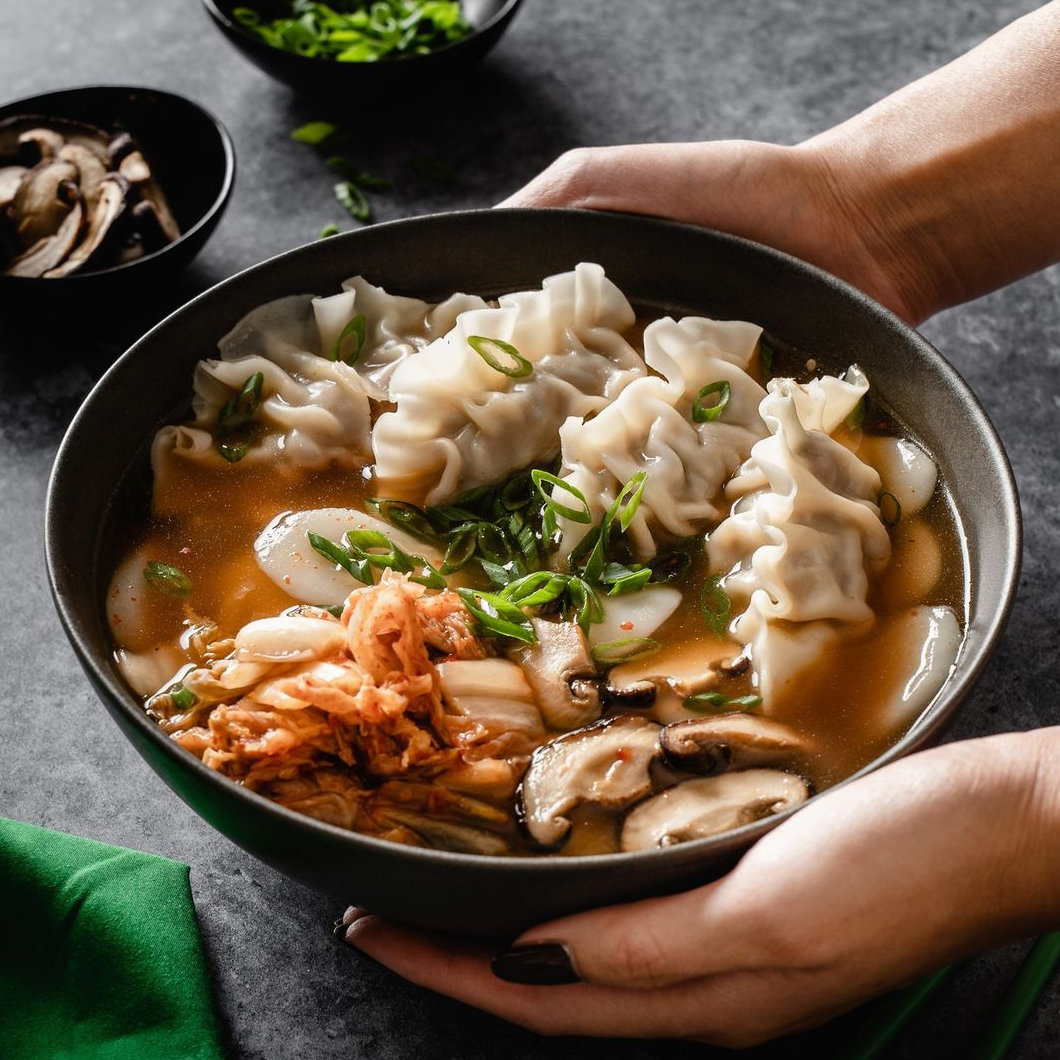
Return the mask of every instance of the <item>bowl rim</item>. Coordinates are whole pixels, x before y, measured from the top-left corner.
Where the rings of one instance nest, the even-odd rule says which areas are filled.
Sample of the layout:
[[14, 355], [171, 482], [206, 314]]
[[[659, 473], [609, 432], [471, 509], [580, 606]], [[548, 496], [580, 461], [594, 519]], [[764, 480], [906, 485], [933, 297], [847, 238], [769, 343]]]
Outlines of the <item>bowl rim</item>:
[[253, 34], [244, 26], [234, 19], [213, 0], [200, 0], [211, 18], [225, 28], [234, 32], [249, 44], [270, 54], [280, 54], [305, 63], [307, 72], [311, 65], [324, 63], [327, 67], [362, 69], [367, 67], [390, 66], [408, 62], [427, 60], [434, 56], [449, 52], [467, 44], [507, 17], [522, 4], [523, 0], [505, 0], [495, 13], [480, 26], [476, 26], [468, 35], [422, 54], [405, 54], [375, 62], [340, 63], [317, 56], [308, 56], [274, 47]]
[[[64, 283], [87, 283], [97, 278], [111, 276], [160, 258], [189, 240], [214, 218], [225, 205], [233, 190], [236, 173], [236, 157], [233, 139], [225, 125], [206, 107], [185, 95], [166, 89], [143, 85], [104, 83], [92, 83], [61, 88], [0, 104], [0, 111], [6, 112], [16, 107], [34, 105], [58, 96], [91, 91], [101, 91], [121, 93], [141, 93], [168, 98], [201, 114], [216, 131], [222, 148], [224, 163], [220, 189], [213, 201], [192, 226], [182, 231], [177, 239], [139, 258], [100, 269], [75, 273], [59, 278]], [[0, 280], [29, 282], [46, 281], [54, 285], [57, 279], [42, 277], [11, 277], [0, 274]], [[37, 113], [44, 117], [49, 115], [43, 105]], [[8, 114], [1, 121], [18, 114]]]
[[[93, 649], [76, 614], [68, 585], [75, 577], [61, 566], [62, 540], [70, 528], [60, 502], [71, 454], [77, 451], [81, 425], [95, 405], [105, 400], [113, 376], [180, 318], [196, 312], [198, 306], [221, 289], [235, 285], [322, 245], [315, 241], [268, 258], [208, 288], [158, 322], [117, 359], [95, 385], [71, 421], [56, 454], [47, 486], [44, 533], [46, 569], [53, 601], [66, 635], [99, 696], [105, 693], [112, 704], [164, 754], [219, 793], [304, 835], [382, 854], [413, 866], [424, 862], [479, 867], [492, 872], [546, 876], [598, 869], [622, 870], [680, 860], [741, 852], [803, 807], [799, 806], [723, 834], [648, 851], [532, 857], [475, 854], [408, 846], [331, 825], [282, 806], [230, 780], [178, 746], [146, 715], [141, 703]], [[529, 218], [561, 215], [607, 217], [620, 224], [702, 234], [715, 241], [753, 250], [786, 269], [794, 268], [876, 316], [881, 325], [897, 330], [974, 414], [990, 460], [1001, 480], [1000, 511], [1008, 531], [1005, 550], [998, 562], [1002, 567], [1000, 604], [976, 630], [982, 641], [971, 655], [966, 654], [967, 640], [962, 638], [960, 655], [943, 687], [900, 739], [856, 772], [810, 798], [811, 802], [934, 742], [944, 732], [986, 665], [1006, 624], [1017, 593], [1022, 556], [1023, 528], [1015, 476], [997, 431], [975, 394], [947, 359], [914, 328], [859, 289], [821, 269], [784, 252], [747, 239], [685, 223], [644, 216], [577, 209], [537, 208], [495, 208], [444, 212], [382, 222], [369, 229], [396, 231], [439, 222], [456, 222], [483, 215], [522, 214]], [[327, 245], [356, 241], [367, 229], [357, 229], [326, 240]]]

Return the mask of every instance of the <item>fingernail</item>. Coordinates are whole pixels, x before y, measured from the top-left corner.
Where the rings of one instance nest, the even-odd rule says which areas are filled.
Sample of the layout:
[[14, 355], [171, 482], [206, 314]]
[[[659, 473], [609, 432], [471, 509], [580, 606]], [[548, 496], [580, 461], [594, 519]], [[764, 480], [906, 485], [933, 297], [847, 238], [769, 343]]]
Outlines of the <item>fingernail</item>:
[[334, 921], [333, 934], [338, 938], [345, 939], [350, 926], [366, 915], [366, 912], [358, 907], [349, 906], [342, 917]]
[[493, 958], [491, 968], [494, 975], [508, 982], [531, 985], [563, 985], [579, 982], [580, 978], [574, 969], [570, 951], [562, 943], [545, 942], [517, 945]]

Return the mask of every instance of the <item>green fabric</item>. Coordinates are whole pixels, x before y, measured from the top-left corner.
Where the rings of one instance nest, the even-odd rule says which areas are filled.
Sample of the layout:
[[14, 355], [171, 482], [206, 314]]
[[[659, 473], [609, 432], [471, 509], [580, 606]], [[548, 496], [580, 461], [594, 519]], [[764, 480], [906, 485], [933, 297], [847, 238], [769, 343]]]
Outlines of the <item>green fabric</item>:
[[219, 1031], [188, 881], [189, 867], [166, 859], [0, 818], [0, 1056], [16, 1060], [214, 1060], [222, 1056]]

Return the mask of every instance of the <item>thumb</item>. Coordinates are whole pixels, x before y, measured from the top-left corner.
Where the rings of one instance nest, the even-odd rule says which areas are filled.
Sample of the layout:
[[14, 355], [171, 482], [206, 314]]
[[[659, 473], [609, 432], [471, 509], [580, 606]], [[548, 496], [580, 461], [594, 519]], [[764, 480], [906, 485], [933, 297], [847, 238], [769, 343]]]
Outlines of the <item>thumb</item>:
[[682, 894], [609, 907], [555, 920], [527, 931], [509, 949], [492, 960], [494, 974], [508, 981], [540, 984], [570, 982], [575, 979], [598, 985], [644, 989], [656, 988], [715, 973], [757, 966], [762, 948], [753, 912], [722, 880]]

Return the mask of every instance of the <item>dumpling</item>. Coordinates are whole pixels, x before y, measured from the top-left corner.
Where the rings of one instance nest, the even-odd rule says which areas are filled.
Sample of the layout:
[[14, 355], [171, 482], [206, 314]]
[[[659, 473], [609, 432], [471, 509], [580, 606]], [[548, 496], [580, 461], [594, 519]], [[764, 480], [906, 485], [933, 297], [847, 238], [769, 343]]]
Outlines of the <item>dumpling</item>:
[[[627, 481], [640, 470], [648, 472], [643, 495], [628, 533], [641, 557], [655, 555], [660, 531], [677, 538], [691, 536], [725, 514], [717, 499], [726, 479], [748, 456], [755, 441], [767, 433], [757, 409], [766, 393], [746, 371], [763, 329], [748, 323], [687, 317], [678, 322], [669, 317], [651, 323], [644, 333], [645, 361], [662, 375], [630, 382], [616, 400], [591, 419], [569, 419], [560, 430], [563, 479], [585, 495], [594, 524], [607, 509]], [[692, 420], [693, 402], [704, 385], [724, 381], [730, 388], [728, 404], [716, 419], [698, 423]], [[561, 519], [561, 555], [568, 555], [592, 525]]]
[[[220, 359], [200, 362], [195, 375], [195, 425], [212, 431], [223, 406], [257, 371], [264, 375], [263, 400], [257, 418], [268, 426], [264, 439], [247, 453], [250, 458], [281, 455], [302, 466], [317, 467], [334, 460], [360, 462], [370, 454], [370, 400], [387, 401], [389, 378], [399, 362], [451, 328], [457, 312], [486, 305], [476, 296], [455, 295], [440, 305], [389, 294], [358, 276], [345, 281], [341, 293], [325, 297], [297, 295], [271, 301], [249, 313], [219, 342]], [[356, 329], [344, 335], [351, 322], [363, 315], [363, 341]]]
[[882, 487], [879, 475], [842, 445], [820, 431], [806, 429], [799, 416], [800, 387], [791, 380], [779, 380], [763, 402], [760, 410], [771, 436], [756, 443], [742, 472], [727, 486], [727, 493], [737, 499], [731, 514], [710, 536], [708, 544], [711, 569], [726, 572], [721, 583], [739, 612], [730, 629], [737, 641], [751, 646], [759, 690], [768, 705], [806, 667], [813, 664], [837, 633], [837, 622], [864, 629], [875, 617], [867, 599], [870, 578], [882, 571], [890, 558], [890, 539], [876, 503]]
[[[643, 361], [621, 334], [636, 321], [632, 307], [599, 266], [582, 263], [573, 271], [545, 279], [542, 289], [503, 296], [496, 308], [473, 308], [460, 313], [452, 330], [398, 365], [390, 379], [390, 399], [398, 407], [380, 416], [372, 433], [377, 475], [391, 490], [430, 486], [427, 504], [440, 504], [473, 487], [503, 480], [514, 471], [557, 453], [557, 429], [570, 416], [588, 416], [615, 398], [627, 384], [646, 374]], [[526, 374], [515, 377], [493, 367], [467, 343], [470, 336], [483, 336], [513, 345], [533, 368]]]

